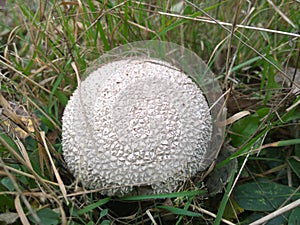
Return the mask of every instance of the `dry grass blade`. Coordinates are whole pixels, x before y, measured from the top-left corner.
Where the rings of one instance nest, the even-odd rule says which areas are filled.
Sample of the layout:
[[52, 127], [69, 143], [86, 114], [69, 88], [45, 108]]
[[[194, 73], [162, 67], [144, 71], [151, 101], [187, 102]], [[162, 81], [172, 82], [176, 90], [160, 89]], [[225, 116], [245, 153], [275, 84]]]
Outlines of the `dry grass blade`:
[[[245, 46], [251, 50], [258, 55], [268, 63], [274, 67], [278, 72], [288, 80], [291, 82], [293, 82], [291, 78], [276, 64], [270, 60], [263, 54], [261, 53], [255, 48], [251, 45], [242, 40], [241, 38], [234, 33], [233, 32], [233, 36], [238, 40]], [[231, 30], [226, 27], [202, 9], [193, 3], [187, 0], [184, 1], [200, 11], [211, 20], [213, 21], [226, 31], [231, 34]], [[289, 32], [289, 36], [295, 36], [300, 37], [300, 35], [298, 34], [290, 34]], [[198, 19], [194, 18], [186, 17], [186, 19], [196, 20]], [[300, 89], [300, 88], [298, 84], [296, 84], [294, 85]], [[175, 15], [180, 17], [182, 17], [179, 15]], [[233, 26], [232, 23], [231, 26]], [[237, 28], [237, 25], [236, 26]]]
[[[234, 17], [232, 23], [231, 32], [230, 32], [228, 44], [227, 49], [226, 66], [225, 80], [224, 80], [226, 87], [227, 90], [228, 88], [228, 80], [231, 75], [231, 69], [233, 65], [235, 62], [236, 57], [231, 57], [231, 50], [233, 46], [233, 42], [234, 34], [236, 30], [236, 25], [238, 22], [238, 18], [240, 14], [241, 10], [241, 1], [239, 0], [236, 6]], [[231, 62], [230, 63], [230, 58], [233, 61]], [[232, 63], [231, 64], [231, 65], [228, 64]]]
[[65, 200], [68, 205], [69, 202], [67, 196], [67, 194], [64, 183], [63, 182], [55, 165], [48, 148], [45, 138], [45, 134], [44, 132], [40, 132], [41, 137], [43, 142], [44, 147], [49, 158], [53, 170], [58, 183], [60, 189]]
[[294, 23], [278, 8], [271, 0], [267, 0], [268, 2], [280, 16], [294, 28], [296, 27]]
[[[13, 173], [17, 173], [25, 177], [28, 177], [32, 179], [36, 179], [35, 178], [32, 174], [26, 173], [22, 171], [21, 171], [9, 166], [6, 166], [6, 168], [10, 171], [15, 172]], [[51, 185], [58, 186], [58, 183], [53, 182], [42, 178], [43, 182], [44, 182]], [[4, 175], [7, 175], [5, 172]]]
[[56, 129], [59, 129], [57, 130], [61, 131], [61, 127], [46, 113], [45, 113], [43, 109], [38, 106], [34, 101], [29, 98], [26, 99], [35, 107], [35, 108], [39, 110], [39, 112], [40, 112], [54, 125]]
[[[187, 16], [171, 13], [165, 12], [161, 12], [160, 10], [159, 14], [174, 17], [190, 20], [196, 21], [213, 24], [218, 25], [226, 26], [231, 27], [234, 25], [231, 23], [226, 22], [222, 21], [213, 20], [209, 18], [205, 17], [199, 17], [195, 18]], [[240, 28], [252, 30], [261, 31], [269, 33], [284, 35], [292, 37], [299, 38], [300, 36], [300, 34], [295, 33], [276, 30], [261, 27], [247, 26], [249, 25], [236, 24], [235, 26], [238, 28]]]
[[278, 216], [295, 208], [299, 206], [300, 206], [300, 199], [297, 200], [277, 210], [262, 218], [253, 222], [250, 224], [248, 225], [257, 225], [262, 224]]
[[32, 170], [33, 170], [32, 163], [31, 165], [30, 159], [24, 145], [23, 144], [20, 140], [16, 140], [16, 143], [19, 148], [20, 151], [25, 161], [27, 166]]
[[[214, 218], [218, 217], [216, 215], [216, 214], [213, 213], [205, 209], [199, 207], [195, 205], [192, 205], [192, 207], [196, 209], [198, 211], [205, 214], [210, 216]], [[220, 220], [226, 224], [231, 225], [235, 225], [235, 223], [233, 223], [230, 221], [223, 218]]]
[[23, 78], [27, 80], [33, 84], [33, 85], [38, 87], [48, 93], [51, 94], [51, 91], [50, 91], [42, 86], [38, 83], [22, 73], [22, 72], [18, 70], [7, 62], [6, 63], [6, 59], [2, 56], [0, 54], [0, 59], [3, 59], [1, 60], [0, 61], [1, 65], [2, 64], [13, 71], [18, 74]]
[[151, 213], [149, 209], [147, 211], [146, 209], [146, 214], [147, 214], [151, 221], [154, 225], [158, 225], [157, 224]]
[[293, 105], [292, 105], [286, 109], [286, 112], [288, 112], [297, 107], [300, 103], [300, 101], [295, 102]]
[[16, 210], [23, 225], [30, 225], [30, 223], [27, 218], [25, 214], [22, 206], [20, 201], [20, 197], [18, 194], [15, 198], [15, 204]]
[[232, 124], [242, 118], [248, 115], [250, 115], [250, 112], [248, 111], [242, 111], [240, 112], [239, 112], [235, 114], [229, 118], [224, 121], [218, 122], [215, 124], [218, 126], [226, 126]]
[[[55, 194], [51, 188], [49, 187], [47, 183], [43, 182], [43, 180], [30, 166], [29, 168], [25, 160], [16, 152], [15, 151], [0, 135], [0, 143], [2, 143], [5, 148], [16, 158], [18, 162], [25, 166], [28, 170], [35, 178], [45, 189], [51, 193]], [[3, 161], [2, 164], [4, 165]], [[2, 159], [1, 160], [2, 162]]]

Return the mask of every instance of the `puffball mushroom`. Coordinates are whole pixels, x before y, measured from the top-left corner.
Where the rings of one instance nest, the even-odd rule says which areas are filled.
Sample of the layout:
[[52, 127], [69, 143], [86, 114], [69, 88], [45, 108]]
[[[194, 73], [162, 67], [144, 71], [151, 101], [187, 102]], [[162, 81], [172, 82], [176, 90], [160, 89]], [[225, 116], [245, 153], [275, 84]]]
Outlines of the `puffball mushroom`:
[[[157, 194], [175, 191], [179, 184], [204, 169], [209, 165], [216, 150], [211, 149], [214, 129], [213, 120], [207, 100], [199, 86], [180, 68], [165, 57], [170, 44], [173, 49], [178, 45], [162, 42], [150, 41], [127, 45], [128, 49], [124, 50], [124, 46], [111, 51], [98, 62], [98, 68], [94, 69], [77, 88], [70, 99], [65, 109], [63, 117], [63, 155], [70, 170], [82, 183], [85, 188], [92, 189], [99, 189], [100, 193], [111, 196], [120, 196], [136, 194]], [[153, 54], [153, 45], [164, 50]], [[142, 54], [135, 49], [142, 50]]]

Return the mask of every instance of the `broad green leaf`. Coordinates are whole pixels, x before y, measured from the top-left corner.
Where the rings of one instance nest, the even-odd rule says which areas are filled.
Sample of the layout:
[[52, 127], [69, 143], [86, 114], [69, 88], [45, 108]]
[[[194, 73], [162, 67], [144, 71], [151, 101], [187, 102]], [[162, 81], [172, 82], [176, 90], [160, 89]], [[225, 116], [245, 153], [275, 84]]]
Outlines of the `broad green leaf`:
[[[295, 190], [295, 188], [276, 183], [267, 180], [261, 179], [256, 182], [252, 182], [243, 184], [236, 187], [235, 192], [235, 197], [238, 205], [246, 210], [257, 211], [272, 211], [276, 209], [282, 205], [291, 195]], [[300, 192], [297, 193], [290, 199], [299, 198]]]
[[294, 209], [291, 212], [290, 217], [289, 215], [289, 220], [288, 224], [291, 225], [299, 225], [300, 223], [300, 207], [298, 207]]
[[[40, 219], [41, 220], [41, 224], [46, 225], [55, 225], [60, 224], [60, 214], [59, 214], [48, 208], [44, 208], [38, 211], [37, 210], [37, 215]], [[29, 218], [30, 221], [34, 223], [36, 223], [35, 219], [30, 215]]]
[[270, 111], [270, 108], [268, 108], [264, 107], [266, 108], [261, 108], [256, 111], [256, 114], [261, 118], [265, 117], [266, 116], [267, 116]]
[[[3, 177], [5, 178], [1, 179], [1, 184], [10, 191], [15, 191], [15, 187], [13, 183], [9, 177]], [[28, 182], [27, 177], [23, 176], [19, 174], [17, 174], [15, 175], [18, 181], [24, 184], [28, 184]], [[11, 166], [16, 169], [21, 170], [23, 169], [22, 166], [16, 165]], [[22, 190], [25, 188], [19, 185], [19, 188]]]
[[110, 225], [111, 224], [109, 220], [106, 220], [102, 221], [100, 225]]
[[[280, 215], [270, 220], [263, 224], [266, 225], [285, 225], [287, 224], [286, 217], [287, 219], [287, 214], [282, 214], [284, 215]], [[259, 213], [255, 212], [249, 216], [243, 221], [241, 221], [241, 224], [245, 224], [244, 225], [252, 223], [255, 221], [264, 217], [268, 214], [260, 212]]]
[[254, 134], [258, 127], [260, 123], [260, 119], [257, 115], [253, 114], [255, 115], [250, 115], [237, 121], [233, 126], [231, 130], [231, 134], [230, 136], [232, 140], [232, 143], [234, 147], [238, 147], [242, 145]]
[[293, 158], [289, 158], [291, 159], [288, 159], [288, 163], [291, 168], [293, 171], [298, 177], [299, 179], [300, 177], [300, 162]]
[[[0, 196], [0, 211], [2, 212], [6, 212], [11, 209], [13, 209], [14, 212], [15, 207], [14, 200], [14, 196], [10, 195], [7, 195], [2, 193]], [[7, 191], [7, 189], [3, 184], [2, 186], [2, 181], [0, 184], [0, 193], [3, 192]]]
[[14, 209], [15, 205], [14, 207], [14, 200], [11, 196], [7, 195], [2, 195], [1, 193], [0, 198], [0, 211], [2, 212], [6, 212], [6, 210], [13, 209]]
[[287, 219], [286, 219], [288, 215], [288, 213], [285, 213], [287, 214], [280, 215], [270, 220], [265, 224], [268, 225], [282, 225], [287, 224]]
[[1, 184], [10, 191], [14, 191], [15, 189], [15, 188], [9, 177], [3, 177], [5, 178], [1, 179]]

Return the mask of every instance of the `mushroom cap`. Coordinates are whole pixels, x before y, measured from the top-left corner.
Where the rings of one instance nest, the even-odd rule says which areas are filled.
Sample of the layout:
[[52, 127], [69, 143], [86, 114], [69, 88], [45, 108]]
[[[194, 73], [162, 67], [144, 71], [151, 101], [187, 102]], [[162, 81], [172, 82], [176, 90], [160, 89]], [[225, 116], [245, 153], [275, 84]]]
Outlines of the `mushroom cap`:
[[214, 129], [212, 116], [206, 99], [198, 85], [185, 73], [171, 63], [151, 57], [141, 57], [132, 56], [121, 59], [116, 59], [102, 64], [92, 72], [86, 78], [77, 88], [66, 106], [63, 117], [63, 154], [68, 167], [87, 189], [99, 189], [101, 194], [120, 196], [136, 194], [153, 194], [173, 192], [180, 183], [206, 168], [211, 162], [211, 142]]

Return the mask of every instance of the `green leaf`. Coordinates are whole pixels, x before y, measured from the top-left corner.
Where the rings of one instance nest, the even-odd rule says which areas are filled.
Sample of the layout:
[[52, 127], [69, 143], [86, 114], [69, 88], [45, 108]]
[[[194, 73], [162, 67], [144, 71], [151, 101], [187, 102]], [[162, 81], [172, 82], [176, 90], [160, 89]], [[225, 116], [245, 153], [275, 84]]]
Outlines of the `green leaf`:
[[68, 101], [68, 97], [62, 92], [57, 90], [53, 93], [55, 93], [55, 95], [58, 99], [60, 103], [64, 106], [66, 106]]
[[[282, 119], [284, 122], [288, 122], [294, 120], [296, 120], [300, 118], [300, 108], [298, 107], [296, 107], [294, 108], [285, 114], [282, 118]], [[296, 100], [295, 99], [294, 104], [296, 104], [296, 102], [300, 101], [300, 96], [298, 96]]]
[[231, 155], [231, 156], [227, 158], [223, 161], [221, 163], [217, 164], [216, 168], [220, 168], [231, 160], [238, 157], [242, 155], [244, 155], [244, 153], [249, 151], [250, 150], [255, 146], [259, 146], [262, 141], [264, 136], [270, 131], [271, 127], [266, 127], [265, 129], [260, 132], [245, 144], [238, 150]]
[[[272, 211], [276, 209], [281, 206], [281, 204], [285, 202], [295, 190], [295, 188], [283, 185], [269, 181], [264, 179], [261, 179], [256, 182], [252, 182], [243, 184], [236, 187], [235, 192], [235, 196], [236, 200], [240, 207], [244, 208], [245, 210], [258, 211]], [[291, 199], [300, 197], [300, 192], [296, 193]]]
[[232, 143], [234, 147], [238, 147], [242, 145], [254, 134], [258, 127], [260, 123], [260, 119], [257, 115], [253, 114], [255, 115], [250, 115], [237, 121], [233, 126], [231, 130], [231, 135]]
[[[38, 211], [37, 210], [37, 214], [41, 221], [41, 224], [46, 225], [55, 225], [60, 224], [60, 214], [59, 214], [48, 208], [44, 208]], [[28, 219], [34, 223], [37, 223], [34, 218], [30, 215]]]
[[291, 159], [288, 159], [288, 163], [291, 168], [293, 171], [298, 177], [299, 179], [300, 177], [300, 162], [293, 158], [289, 158]]
[[280, 215], [272, 219], [265, 224], [268, 225], [282, 225], [286, 224], [287, 221], [286, 220], [287, 216], [288, 218], [288, 213], [284, 213], [286, 214]]
[[111, 224], [109, 220], [106, 220], [102, 221], [100, 225], [110, 225]]
[[298, 207], [294, 209], [291, 212], [290, 217], [289, 215], [289, 220], [288, 224], [291, 225], [299, 225], [300, 223], [300, 207]]
[[11, 183], [11, 179], [8, 177], [3, 177], [5, 178], [1, 179], [1, 184], [10, 191], [14, 191], [15, 189], [15, 188], [12, 182]]
[[203, 216], [199, 213], [197, 213], [183, 209], [178, 208], [170, 206], [158, 206], [155, 208], [162, 209], [166, 210], [174, 214], [179, 215], [194, 217], [198, 217]]
[[[4, 133], [2, 133], [1, 131], [0, 136], [3, 140], [5, 142], [15, 150], [18, 152], [18, 147], [15, 143], [9, 136]], [[4, 147], [3, 149], [1, 144], [0, 146], [0, 152], [8, 151], [6, 150], [8, 149]]]
[[108, 214], [108, 209], [105, 209], [101, 211], [99, 218], [102, 218]]
[[[14, 198], [10, 195], [1, 194], [0, 197], [0, 211], [2, 212], [6, 212], [7, 210], [14, 209]], [[0, 185], [0, 192], [4, 192], [8, 190], [2, 185], [2, 184], [1, 182]]]
[[267, 116], [270, 111], [270, 108], [264, 107], [265, 108], [261, 108], [256, 111], [256, 114], [261, 118], [265, 117], [266, 116]]

